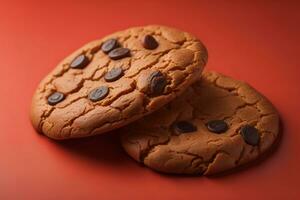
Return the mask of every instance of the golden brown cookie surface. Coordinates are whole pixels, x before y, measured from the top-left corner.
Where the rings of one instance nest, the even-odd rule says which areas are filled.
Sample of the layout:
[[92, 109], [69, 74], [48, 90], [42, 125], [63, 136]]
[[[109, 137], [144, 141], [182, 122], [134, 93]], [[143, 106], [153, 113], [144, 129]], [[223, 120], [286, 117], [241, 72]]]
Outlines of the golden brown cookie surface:
[[34, 126], [37, 130], [54, 139], [64, 139], [89, 136], [106, 132], [127, 124], [157, 109], [175, 98], [199, 77], [207, 60], [207, 52], [202, 43], [190, 34], [175, 29], [162, 26], [147, 26], [133, 28], [118, 32], [101, 39], [88, 43], [62, 61], [40, 84], [32, 100], [31, 119]]
[[127, 153], [136, 160], [155, 170], [168, 173], [185, 174], [200, 174], [209, 175], [228, 170], [249, 162], [255, 159], [272, 146], [278, 136], [279, 120], [278, 114], [272, 105], [268, 100], [247, 84], [214, 72], [204, 72], [201, 80], [195, 83], [190, 87], [180, 96], [156, 112], [125, 127], [120, 129], [122, 133], [121, 138], [122, 144]]

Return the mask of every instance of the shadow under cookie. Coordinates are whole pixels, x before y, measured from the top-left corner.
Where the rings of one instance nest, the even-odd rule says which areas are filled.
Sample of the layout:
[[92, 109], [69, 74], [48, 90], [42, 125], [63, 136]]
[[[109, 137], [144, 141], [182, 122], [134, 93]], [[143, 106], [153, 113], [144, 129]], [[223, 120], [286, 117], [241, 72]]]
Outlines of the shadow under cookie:
[[60, 141], [53, 141], [54, 144], [63, 149], [68, 153], [75, 154], [75, 155], [83, 157], [88, 160], [92, 162], [100, 163], [105, 164], [117, 166], [121, 166], [125, 162], [126, 158], [124, 158], [123, 152], [118, 139], [118, 135], [114, 133], [106, 133], [108, 134], [99, 135], [91, 137], [85, 138], [68, 140]]

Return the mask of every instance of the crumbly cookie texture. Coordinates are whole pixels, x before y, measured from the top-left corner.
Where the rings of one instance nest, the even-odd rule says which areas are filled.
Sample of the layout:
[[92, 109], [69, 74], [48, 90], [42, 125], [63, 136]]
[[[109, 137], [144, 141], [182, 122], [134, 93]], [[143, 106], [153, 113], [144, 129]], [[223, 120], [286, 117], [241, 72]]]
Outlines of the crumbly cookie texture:
[[109, 35], [102, 39], [88, 43], [63, 60], [54, 70], [41, 81], [33, 97], [31, 111], [31, 121], [35, 128], [40, 132], [54, 139], [63, 139], [83, 137], [99, 134], [118, 128], [138, 119], [145, 115], [150, 113], [166, 104], [180, 94], [199, 77], [207, 61], [207, 50], [200, 41], [188, 33], [164, 26], [152, 25], [150, 26], [132, 28]]
[[234, 168], [255, 159], [272, 146], [278, 136], [279, 120], [277, 112], [269, 101], [246, 83], [235, 80], [223, 75], [213, 72], [204, 72], [201, 80], [189, 87], [185, 93], [154, 113], [127, 126], [120, 129], [122, 145], [128, 154], [136, 160], [155, 170], [162, 172], [180, 174], [195, 174], [210, 175]]

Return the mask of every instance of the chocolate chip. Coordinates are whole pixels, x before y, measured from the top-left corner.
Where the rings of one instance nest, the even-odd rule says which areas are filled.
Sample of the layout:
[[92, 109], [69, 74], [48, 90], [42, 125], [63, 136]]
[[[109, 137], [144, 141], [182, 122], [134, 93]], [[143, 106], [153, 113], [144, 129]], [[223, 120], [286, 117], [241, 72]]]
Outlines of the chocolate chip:
[[155, 96], [158, 95], [162, 94], [164, 91], [165, 86], [167, 85], [167, 81], [164, 75], [159, 71], [156, 71], [151, 74], [150, 75], [148, 79], [149, 84], [150, 94]]
[[119, 68], [114, 68], [106, 73], [104, 77], [104, 79], [108, 82], [112, 82], [117, 80], [124, 75], [123, 70], [121, 67], [117, 67]]
[[222, 120], [211, 120], [213, 121], [209, 121], [207, 124], [207, 127], [209, 131], [216, 133], [223, 133], [227, 131], [228, 130], [228, 126], [226, 122]]
[[174, 125], [173, 123], [173, 127], [176, 133], [184, 133], [193, 132], [197, 130], [197, 127], [190, 123], [186, 121], [178, 121], [180, 122], [176, 122]]
[[144, 48], [152, 50], [158, 47], [159, 44], [158, 43], [154, 37], [150, 35], [145, 35], [142, 40], [142, 44]]
[[120, 47], [115, 49], [111, 51], [110, 51], [108, 55], [111, 59], [116, 60], [126, 57], [130, 55], [130, 50], [128, 48], [124, 48]]
[[109, 91], [109, 88], [106, 86], [101, 86], [97, 88], [96, 88], [90, 92], [89, 97], [90, 100], [96, 102], [94, 101], [98, 101], [104, 98], [108, 95]]
[[246, 143], [250, 145], [255, 146], [259, 144], [260, 137], [258, 133], [258, 131], [255, 127], [248, 125], [246, 125], [241, 128], [240, 133]]
[[48, 104], [51, 105], [55, 105], [63, 100], [64, 100], [65, 97], [64, 94], [63, 94], [59, 92], [55, 92], [49, 96], [48, 99]]
[[89, 63], [90, 62], [88, 57], [86, 55], [82, 54], [78, 56], [71, 62], [70, 67], [76, 69], [81, 69], [87, 66]]
[[101, 49], [104, 53], [108, 53], [119, 46], [119, 45], [116, 39], [110, 39], [106, 41], [102, 44]]

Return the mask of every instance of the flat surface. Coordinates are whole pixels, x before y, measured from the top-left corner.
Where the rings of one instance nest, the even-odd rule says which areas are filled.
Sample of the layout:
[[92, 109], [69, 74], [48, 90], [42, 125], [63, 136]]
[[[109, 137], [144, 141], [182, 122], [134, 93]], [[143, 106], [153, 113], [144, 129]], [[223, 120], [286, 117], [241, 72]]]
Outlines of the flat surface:
[[[46, 3], [39, 1], [10, 1], [1, 2], [0, 13], [0, 52], [1, 68], [0, 89], [1, 94], [0, 105], [0, 124], [1, 128], [0, 151], [0, 199], [40, 199], [159, 199], [264, 199], [299, 199], [300, 159], [300, 128], [299, 124], [300, 70], [300, 39], [299, 14], [300, 4], [295, 1], [246, 2], [242, 1], [180, 1], [126, 1], [122, 3], [109, 1], [50, 1]], [[209, 49], [209, 62], [207, 68], [218, 71], [239, 79], [245, 80], [269, 98], [279, 110], [283, 125], [283, 138], [277, 150], [264, 161], [235, 173], [213, 178], [168, 176], [156, 173], [132, 161], [121, 149], [116, 135], [108, 134], [87, 139], [64, 142], [56, 142], [35, 133], [30, 123], [28, 114], [31, 97], [38, 83], [61, 59], [86, 42], [103, 36], [114, 31], [136, 25], [143, 25], [152, 23], [163, 24], [183, 29], [200, 37]]]

